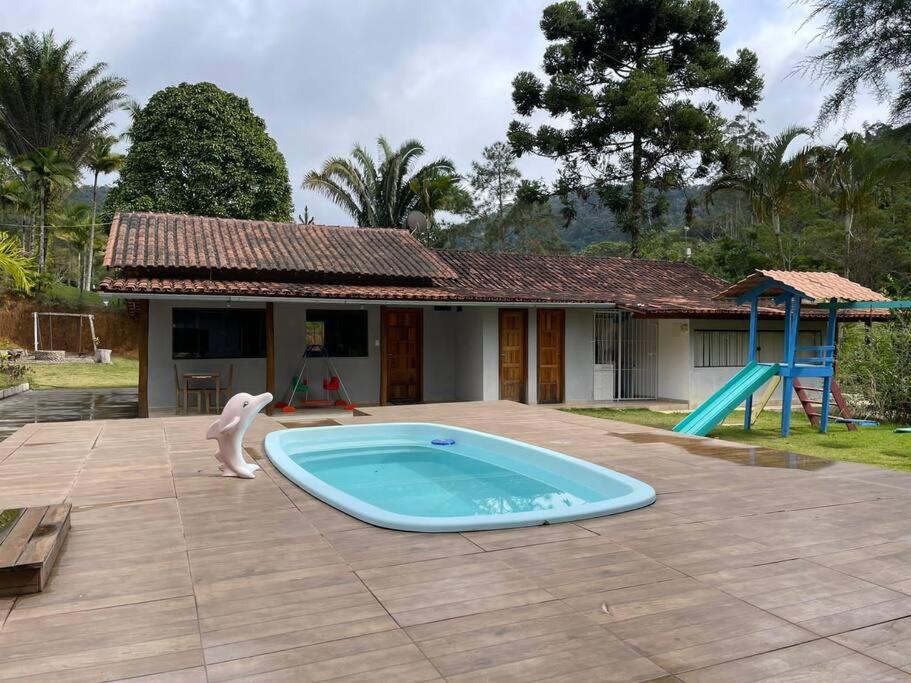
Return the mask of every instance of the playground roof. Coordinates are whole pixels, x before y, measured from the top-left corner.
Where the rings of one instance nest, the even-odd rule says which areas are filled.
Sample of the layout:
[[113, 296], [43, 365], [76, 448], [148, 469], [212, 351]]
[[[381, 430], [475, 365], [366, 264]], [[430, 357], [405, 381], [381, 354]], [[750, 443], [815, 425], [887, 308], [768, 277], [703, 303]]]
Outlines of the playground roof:
[[718, 294], [715, 299], [738, 298], [755, 290], [760, 291], [762, 297], [773, 297], [786, 292], [796, 292], [813, 303], [820, 304], [835, 300], [845, 302], [886, 302], [890, 300], [875, 291], [834, 273], [766, 270], [758, 270], [746, 278], [732, 285]]

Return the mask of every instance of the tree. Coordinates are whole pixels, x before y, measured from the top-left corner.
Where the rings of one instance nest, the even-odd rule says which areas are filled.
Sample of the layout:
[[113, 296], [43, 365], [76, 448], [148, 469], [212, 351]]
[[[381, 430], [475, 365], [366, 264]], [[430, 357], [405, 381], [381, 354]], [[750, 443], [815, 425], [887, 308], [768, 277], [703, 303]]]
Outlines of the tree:
[[107, 74], [107, 64], [98, 63], [85, 67], [87, 53], [76, 50], [72, 39], [57, 43], [51, 31], [43, 34], [32, 32], [15, 37], [7, 33], [0, 34], [0, 144], [12, 158], [30, 154], [44, 148], [56, 148], [78, 164], [94, 138], [109, 128], [107, 117], [124, 99], [125, 79]]
[[520, 72], [513, 81], [513, 100], [519, 115], [528, 118], [540, 110], [569, 125], [542, 125], [533, 131], [527, 122], [512, 121], [507, 138], [519, 154], [532, 153], [561, 161], [562, 169], [554, 190], [566, 204], [565, 217], [573, 218], [572, 196], [594, 197], [613, 211], [630, 237], [631, 254], [637, 255], [644, 217], [649, 210], [647, 189], [661, 190], [685, 184], [690, 179], [706, 176], [720, 138], [721, 117], [715, 104], [705, 101], [706, 94], [750, 108], [758, 102], [762, 86], [755, 53], [742, 48], [734, 61], [720, 53], [719, 37], [725, 26], [722, 10], [711, 0], [591, 0], [584, 9], [574, 0], [548, 5], [540, 25], [548, 42], [543, 64], [547, 84], [531, 72]]
[[[90, 206], [82, 203], [66, 203], [51, 215], [49, 222], [55, 229], [55, 235], [58, 239], [71, 247], [76, 257], [78, 280], [80, 284], [80, 289], [84, 290], [83, 284], [86, 279], [86, 272], [89, 266], [89, 241], [95, 237], [92, 228], [92, 210]], [[65, 271], [69, 271], [68, 267]]]
[[509, 144], [498, 141], [484, 148], [482, 152], [482, 161], [472, 162], [472, 170], [468, 180], [474, 192], [474, 204], [480, 215], [486, 219], [492, 230], [488, 230], [487, 243], [502, 242], [505, 238], [506, 227], [504, 221], [509, 204], [515, 199], [522, 175], [516, 165], [517, 156]]
[[31, 256], [33, 252], [33, 236], [34, 226], [35, 198], [29, 188], [21, 177], [17, 175], [12, 175], [0, 185], [0, 207], [18, 217], [27, 221], [21, 232], [21, 240], [24, 244], [26, 255]]
[[898, 151], [880, 143], [868, 140], [861, 133], [849, 132], [842, 136], [836, 144], [830, 147], [817, 148], [813, 151], [818, 169], [819, 188], [833, 198], [842, 217], [844, 228], [844, 271], [846, 278], [850, 272], [852, 241], [856, 219], [863, 212], [875, 206], [889, 185], [903, 180], [911, 167], [906, 150]]
[[787, 150], [797, 137], [810, 134], [809, 130], [798, 127], [790, 127], [766, 143], [748, 147], [707, 188], [708, 197], [721, 190], [732, 190], [744, 194], [750, 202], [752, 213], [757, 220], [770, 223], [776, 242], [782, 266], [786, 266], [788, 260], [782, 237], [781, 218], [789, 199], [803, 185], [806, 175], [807, 150], [803, 150], [786, 159]]
[[86, 245], [86, 259], [80, 282], [80, 288], [84, 291], [91, 289], [93, 274], [95, 233], [97, 211], [97, 200], [98, 178], [101, 173], [111, 173], [122, 168], [125, 157], [120, 154], [113, 152], [113, 145], [117, 142], [117, 138], [110, 136], [98, 136], [93, 142], [85, 158], [86, 167], [92, 172], [93, 177], [91, 213], [91, 221], [89, 233]]
[[143, 108], [134, 111], [130, 134], [132, 142], [118, 180], [108, 196], [106, 211], [153, 211], [245, 219], [287, 221], [291, 219], [292, 207], [291, 191], [286, 164], [273, 139], [268, 135], [264, 121], [253, 113], [247, 100], [208, 83], [182, 84], [156, 92]]
[[0, 274], [11, 281], [14, 287], [26, 293], [30, 291], [34, 284], [32, 261], [22, 252], [21, 243], [17, 238], [5, 232], [0, 231]]
[[46, 261], [47, 218], [49, 203], [56, 192], [71, 187], [76, 180], [77, 172], [74, 166], [54, 148], [41, 148], [34, 152], [18, 158], [15, 165], [25, 174], [25, 181], [32, 189], [36, 197], [39, 216], [38, 252], [37, 269], [39, 275], [45, 271]]
[[327, 159], [319, 171], [310, 171], [305, 177], [301, 187], [323, 194], [348, 213], [359, 227], [403, 227], [408, 214], [414, 210], [421, 210], [428, 218], [428, 229], [432, 229], [435, 212], [441, 210], [464, 210], [465, 192], [459, 186], [460, 177], [456, 175], [453, 162], [445, 158], [438, 158], [413, 171], [414, 166], [425, 153], [423, 145], [416, 140], [409, 140], [394, 149], [382, 135], [378, 140], [380, 158], [376, 161], [362, 145], [354, 145], [350, 159], [335, 157]]
[[[849, 112], [853, 105], [858, 88], [864, 86], [871, 88], [880, 101], [890, 101], [893, 121], [906, 122], [911, 119], [911, 5], [905, 0], [802, 0], [812, 8], [809, 20], [822, 17], [823, 23], [818, 36], [827, 43], [822, 51], [803, 60], [798, 68], [827, 84], [834, 83], [836, 89], [824, 100], [816, 125], [822, 126]], [[897, 90], [892, 90], [891, 81], [897, 81]]]

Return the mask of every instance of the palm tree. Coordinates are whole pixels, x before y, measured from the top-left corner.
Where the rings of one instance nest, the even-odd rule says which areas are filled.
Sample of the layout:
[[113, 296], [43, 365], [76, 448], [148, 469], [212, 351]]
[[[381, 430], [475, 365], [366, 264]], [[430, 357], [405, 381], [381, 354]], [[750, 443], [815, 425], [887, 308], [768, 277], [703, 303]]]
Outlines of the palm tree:
[[72, 39], [57, 43], [51, 31], [41, 34], [32, 32], [17, 36], [0, 33], [0, 144], [12, 158], [30, 154], [42, 148], [54, 147], [65, 150], [70, 159], [78, 164], [96, 136], [109, 129], [108, 116], [125, 98], [126, 80], [106, 74], [107, 64], [98, 63], [85, 67], [86, 52], [76, 50]]
[[112, 148], [117, 141], [117, 137], [107, 136], [98, 136], [93, 142], [84, 160], [86, 166], [93, 174], [93, 181], [91, 215], [91, 224], [87, 242], [86, 262], [80, 287], [85, 291], [91, 289], [93, 274], [95, 230], [97, 212], [97, 198], [98, 178], [100, 173], [111, 173], [120, 169], [123, 165], [126, 156], [113, 152]]
[[716, 179], [709, 186], [707, 192], [708, 197], [721, 190], [731, 190], [739, 192], [747, 196], [754, 217], [761, 222], [769, 221], [775, 236], [782, 265], [787, 262], [781, 231], [781, 216], [794, 192], [805, 186], [806, 168], [809, 152], [805, 149], [786, 159], [787, 150], [797, 137], [812, 135], [808, 129], [794, 126], [786, 129], [769, 141], [745, 148], [734, 162]]
[[92, 234], [92, 209], [88, 204], [66, 204], [53, 213], [49, 220], [50, 225], [54, 227], [55, 237], [70, 246], [76, 255], [77, 269], [80, 289], [84, 291], [83, 284], [86, 278], [86, 271], [89, 266], [88, 256], [91, 251], [88, 247], [90, 239], [95, 238]]
[[817, 179], [819, 188], [833, 198], [843, 219], [844, 229], [844, 272], [847, 277], [850, 272], [851, 243], [856, 219], [859, 214], [876, 204], [886, 186], [906, 177], [911, 165], [907, 156], [897, 154], [883, 145], [867, 140], [860, 133], [850, 132], [843, 135], [832, 147], [820, 147], [813, 150], [814, 160], [818, 167]]
[[46, 251], [47, 215], [48, 206], [53, 193], [72, 186], [77, 176], [76, 168], [54, 148], [41, 148], [35, 152], [18, 158], [14, 164], [25, 174], [25, 181], [33, 190], [37, 200], [39, 219], [38, 250], [38, 274], [43, 273], [45, 269]]
[[14, 287], [26, 293], [30, 291], [34, 283], [32, 265], [31, 260], [23, 254], [19, 239], [5, 232], [0, 231], [0, 274], [10, 279]]
[[303, 188], [318, 191], [342, 208], [362, 227], [402, 227], [409, 212], [416, 209], [424, 211], [430, 220], [435, 210], [446, 209], [452, 193], [431, 190], [424, 187], [424, 181], [433, 178], [436, 184], [444, 183], [440, 178], [447, 178], [451, 187], [460, 179], [455, 175], [453, 162], [445, 158], [436, 159], [413, 171], [413, 167], [426, 151], [417, 140], [408, 140], [395, 150], [383, 136], [377, 141], [381, 157], [377, 162], [362, 145], [354, 145], [350, 159], [335, 157], [327, 159], [320, 170], [308, 172], [303, 182]]

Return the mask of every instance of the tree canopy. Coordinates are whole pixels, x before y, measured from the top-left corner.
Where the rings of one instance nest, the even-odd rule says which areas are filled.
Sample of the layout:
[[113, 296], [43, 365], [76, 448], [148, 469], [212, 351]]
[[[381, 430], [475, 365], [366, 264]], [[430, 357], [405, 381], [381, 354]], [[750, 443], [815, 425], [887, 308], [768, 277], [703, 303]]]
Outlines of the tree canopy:
[[255, 115], [246, 99], [222, 90], [210, 83], [182, 84], [156, 92], [143, 107], [135, 109], [131, 132], [131, 144], [118, 181], [108, 196], [106, 207], [109, 212], [120, 210], [155, 211], [247, 219], [288, 221], [292, 213], [291, 191], [286, 164], [273, 139], [268, 135], [264, 121]]
[[72, 39], [57, 43], [53, 31], [41, 34], [32, 32], [17, 36], [6, 33], [0, 34], [0, 146], [13, 158], [32, 153], [41, 148], [58, 148], [73, 164], [78, 165], [95, 137], [111, 128], [107, 117], [125, 98], [125, 79], [107, 74], [107, 64], [101, 62], [86, 66], [86, 52], [76, 50]]
[[[818, 37], [824, 44], [821, 51], [804, 59], [802, 69], [815, 75], [826, 84], [834, 84], [834, 90], [826, 96], [817, 120], [819, 126], [827, 124], [852, 110], [858, 88], [869, 87], [880, 100], [890, 102], [892, 121], [902, 123], [911, 121], [911, 4], [905, 0], [803, 0], [812, 8], [811, 19], [822, 18], [822, 28]], [[897, 87], [893, 87], [892, 80], [897, 80]]]
[[416, 167], [426, 150], [418, 140], [408, 140], [395, 148], [381, 135], [376, 143], [381, 156], [376, 160], [367, 149], [359, 144], [354, 145], [350, 158], [329, 157], [320, 170], [310, 171], [304, 179], [302, 187], [320, 192], [348, 213], [359, 227], [405, 227], [406, 218], [411, 211], [420, 210], [428, 219], [428, 230], [433, 230], [436, 211], [463, 211], [470, 199], [460, 185], [461, 178], [456, 174], [453, 162], [446, 158], [438, 158]]
[[733, 61], [720, 52], [719, 36], [726, 26], [722, 11], [713, 0], [592, 0], [584, 8], [575, 0], [566, 0], [546, 7], [540, 26], [549, 43], [544, 55], [545, 82], [532, 72], [520, 72], [513, 81], [513, 99], [519, 116], [527, 118], [540, 111], [567, 125], [543, 124], [534, 131], [527, 122], [516, 120], [510, 124], [508, 138], [518, 153], [533, 153], [560, 161], [562, 171], [553, 191], [567, 203], [566, 218], [574, 217], [570, 198], [593, 198], [612, 209], [630, 236], [632, 254], [636, 256], [646, 210], [662, 208], [649, 202], [648, 189], [666, 189], [706, 175], [715, 158], [723, 122], [716, 105], [702, 97], [707, 94], [751, 108], [758, 102], [763, 84], [754, 52], [741, 48]]

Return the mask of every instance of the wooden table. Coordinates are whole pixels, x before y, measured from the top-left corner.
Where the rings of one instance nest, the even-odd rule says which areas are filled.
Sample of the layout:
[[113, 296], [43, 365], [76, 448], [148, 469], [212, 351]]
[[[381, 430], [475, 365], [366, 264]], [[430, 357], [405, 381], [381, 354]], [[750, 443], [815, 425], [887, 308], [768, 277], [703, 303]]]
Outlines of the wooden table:
[[[184, 373], [184, 404], [185, 414], [188, 414], [189, 385], [191, 381], [204, 381], [208, 382], [214, 380], [215, 384], [215, 401], [216, 413], [220, 413], [220, 373], [216, 372], [205, 372], [201, 373]], [[205, 412], [209, 413], [210, 408], [207, 387], [200, 387], [204, 390], [205, 396]]]

